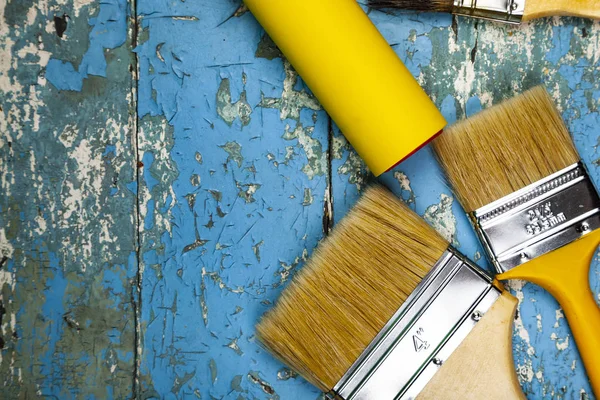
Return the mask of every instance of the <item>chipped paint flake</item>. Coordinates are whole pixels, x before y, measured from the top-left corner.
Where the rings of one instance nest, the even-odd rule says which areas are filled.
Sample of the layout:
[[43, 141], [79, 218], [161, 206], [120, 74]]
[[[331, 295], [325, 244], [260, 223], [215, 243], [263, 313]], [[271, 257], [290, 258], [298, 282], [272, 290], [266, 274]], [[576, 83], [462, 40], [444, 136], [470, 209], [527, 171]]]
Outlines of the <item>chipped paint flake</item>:
[[314, 96], [303, 89], [299, 91], [294, 89], [299, 78], [297, 74], [288, 61], [284, 61], [285, 74], [285, 78], [283, 82], [283, 92], [279, 98], [272, 98], [262, 97], [258, 107], [280, 109], [280, 120], [290, 119], [299, 120], [301, 109], [320, 110], [321, 106]]
[[241, 385], [243, 377], [242, 375], [237, 375], [233, 377], [230, 384], [231, 390], [235, 391], [239, 393], [245, 392]]
[[243, 355], [243, 351], [240, 348], [238, 344], [238, 339], [240, 338], [235, 338], [233, 339], [225, 346], [233, 350], [236, 354], [240, 356]]
[[196, 372], [194, 371], [193, 371], [185, 373], [183, 376], [176, 376], [172, 386], [171, 391], [174, 394], [178, 394], [181, 390], [184, 385], [194, 377]]
[[298, 140], [298, 144], [303, 150], [307, 158], [308, 162], [301, 170], [312, 180], [315, 176], [320, 176], [324, 175], [327, 168], [327, 160], [326, 155], [323, 151], [320, 141], [311, 137], [315, 127], [304, 127], [299, 122], [293, 131], [287, 124], [286, 126], [284, 135], [282, 136], [284, 140]]
[[[535, 375], [533, 367], [532, 358], [535, 354], [535, 350], [531, 343], [530, 335], [523, 323], [520, 313], [518, 313], [513, 325], [514, 333], [519, 339], [517, 346], [524, 347], [520, 350], [525, 352], [529, 356], [522, 360], [518, 360], [516, 364], [518, 380], [522, 383], [531, 383]], [[518, 309], [520, 309], [524, 299], [523, 288], [526, 282], [519, 280], [506, 281], [506, 286], [511, 289], [511, 290], [519, 302]]]
[[68, 148], [72, 147], [77, 137], [78, 131], [76, 125], [75, 125], [70, 124], [65, 126], [62, 132], [58, 136], [59, 141], [67, 148]]
[[206, 300], [206, 287], [204, 278], [205, 274], [205, 270], [203, 269], [201, 277], [200, 290], [200, 306], [202, 318], [205, 328], [208, 324], [208, 306]]
[[269, 395], [269, 400], [279, 400], [279, 396], [277, 395], [275, 391], [269, 383], [264, 380], [259, 376], [259, 372], [255, 371], [250, 371], [247, 376], [250, 382], [259, 385], [264, 392]]
[[260, 263], [261, 260], [260, 255], [260, 247], [263, 246], [264, 242], [264, 240], [259, 241], [259, 242], [252, 246], [252, 249], [258, 262]]
[[201, 177], [197, 174], [192, 174], [192, 176], [190, 178], [190, 184], [195, 187], [199, 187], [201, 184]]
[[305, 188], [304, 191], [304, 195], [302, 205], [304, 206], [308, 206], [312, 204], [314, 200], [311, 189], [309, 188]]
[[277, 372], [277, 379], [280, 380], [287, 380], [297, 378], [298, 374], [292, 370], [284, 367]]
[[401, 192], [401, 197], [409, 206], [415, 204], [415, 195], [411, 187], [410, 181], [407, 175], [400, 171], [394, 171], [394, 177], [397, 181], [400, 186]]
[[12, 258], [14, 252], [14, 248], [12, 244], [8, 241], [4, 227], [0, 227], [0, 255], [3, 257], [8, 258]]
[[75, 18], [79, 17], [80, 14], [83, 8], [93, 4], [95, 3], [95, 0], [74, 0], [73, 3], [73, 14]]
[[281, 267], [277, 273], [280, 277], [279, 282], [274, 283], [272, 287], [278, 287], [289, 279], [293, 273], [300, 264], [305, 262], [308, 258], [308, 250], [304, 249], [301, 256], [295, 258], [293, 262], [289, 264], [282, 261], [280, 261], [280, 267]]
[[240, 144], [236, 142], [228, 142], [223, 145], [218, 146], [226, 152], [227, 152], [228, 156], [227, 161], [234, 161], [240, 169], [244, 160], [244, 159], [241, 153], [242, 148]]
[[560, 319], [564, 319], [564, 315], [562, 309], [558, 308], [560, 309], [555, 310], [555, 321], [554, 328], [558, 328], [560, 324]]
[[246, 99], [246, 92], [244, 89], [240, 94], [239, 100], [232, 102], [230, 83], [229, 78], [224, 78], [221, 83], [217, 92], [216, 97], [217, 114], [229, 125], [231, 126], [238, 117], [244, 127], [250, 123], [250, 116], [252, 113], [252, 109]]
[[213, 385], [214, 385], [217, 380], [218, 375], [218, 371], [216, 362], [215, 360], [211, 358], [209, 362], [209, 366], [211, 377], [211, 381]]
[[559, 338], [557, 334], [553, 332], [550, 337], [551, 340], [554, 341], [556, 346], [557, 350], [562, 351], [566, 350], [569, 346], [569, 335], [564, 338]]
[[257, 200], [253, 197], [256, 192], [262, 185], [257, 183], [241, 184], [239, 182], [235, 182], [238, 189], [238, 197], [242, 198], [247, 203], [252, 203]]
[[72, 156], [78, 164], [78, 173], [83, 182], [89, 183], [89, 189], [94, 192], [95, 195], [100, 195], [102, 188], [103, 163], [102, 154], [94, 149], [92, 147], [91, 143], [86, 139], [82, 139], [79, 144], [74, 150]]
[[450, 242], [454, 246], [458, 248], [459, 244], [456, 238], [456, 226], [457, 222], [452, 210], [453, 198], [445, 194], [440, 194], [440, 203], [429, 206], [425, 211], [423, 217], [440, 235]]

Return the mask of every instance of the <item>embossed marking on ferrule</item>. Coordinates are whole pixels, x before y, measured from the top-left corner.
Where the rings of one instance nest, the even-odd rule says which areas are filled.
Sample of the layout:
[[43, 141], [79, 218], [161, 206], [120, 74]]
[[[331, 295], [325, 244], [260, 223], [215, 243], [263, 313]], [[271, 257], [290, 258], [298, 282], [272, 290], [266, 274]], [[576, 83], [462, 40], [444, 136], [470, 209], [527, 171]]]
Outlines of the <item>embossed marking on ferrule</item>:
[[525, 227], [526, 230], [529, 235], [533, 236], [545, 231], [561, 223], [566, 222], [566, 218], [563, 212], [554, 213], [551, 202], [546, 202], [539, 206], [535, 206], [527, 211], [529, 222]]
[[436, 373], [443, 361], [447, 359], [463, 340], [500, 295], [500, 291], [494, 287], [490, 277], [450, 248], [441, 258], [381, 331], [328, 395], [328, 399], [345, 400], [362, 400], [366, 399], [389, 400], [403, 400], [414, 399]]
[[600, 227], [600, 198], [583, 164], [577, 163], [479, 209], [469, 215], [473, 223], [489, 257], [500, 273], [506, 271], [566, 244]]

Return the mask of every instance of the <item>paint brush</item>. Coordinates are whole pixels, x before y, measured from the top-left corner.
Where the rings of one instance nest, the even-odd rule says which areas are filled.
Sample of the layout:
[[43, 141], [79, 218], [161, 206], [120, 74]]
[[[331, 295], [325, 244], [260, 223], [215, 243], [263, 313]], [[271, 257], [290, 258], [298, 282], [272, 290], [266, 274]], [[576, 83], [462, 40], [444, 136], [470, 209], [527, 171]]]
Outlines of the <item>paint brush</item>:
[[543, 17], [558, 16], [573, 16], [600, 19], [600, 0], [594, 0], [477, 0], [369, 0], [369, 6], [376, 9], [390, 8], [447, 13], [515, 24]]
[[448, 242], [392, 194], [379, 185], [368, 189], [350, 212], [318, 247], [305, 266], [294, 278], [275, 305], [257, 325], [257, 337], [274, 355], [328, 395], [329, 399], [344, 400], [443, 399], [524, 399], [513, 366], [511, 338], [516, 299], [496, 286], [488, 275], [449, 246]]
[[501, 274], [497, 279], [523, 279], [536, 283], [551, 293], [563, 308], [596, 395], [600, 395], [600, 312], [588, 283], [589, 265], [600, 241], [600, 199], [584, 165], [580, 160], [563, 120], [546, 90], [540, 86], [510, 100], [486, 110], [447, 129], [432, 145], [460, 202], [468, 213], [490, 259]]

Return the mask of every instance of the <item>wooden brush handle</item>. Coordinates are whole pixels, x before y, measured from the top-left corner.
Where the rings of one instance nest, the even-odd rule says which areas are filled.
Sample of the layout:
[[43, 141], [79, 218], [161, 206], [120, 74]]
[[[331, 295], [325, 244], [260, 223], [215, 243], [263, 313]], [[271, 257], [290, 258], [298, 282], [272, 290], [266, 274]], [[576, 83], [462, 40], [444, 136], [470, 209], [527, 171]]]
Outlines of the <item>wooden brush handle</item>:
[[517, 304], [516, 298], [505, 292], [477, 324], [471, 332], [430, 381], [421, 393], [417, 396], [417, 400], [482, 400], [502, 400], [525, 399], [516, 375], [512, 354], [512, 325]]
[[600, 19], [600, 0], [525, 0], [525, 11], [523, 21], [550, 16], [572, 16], [596, 19]]

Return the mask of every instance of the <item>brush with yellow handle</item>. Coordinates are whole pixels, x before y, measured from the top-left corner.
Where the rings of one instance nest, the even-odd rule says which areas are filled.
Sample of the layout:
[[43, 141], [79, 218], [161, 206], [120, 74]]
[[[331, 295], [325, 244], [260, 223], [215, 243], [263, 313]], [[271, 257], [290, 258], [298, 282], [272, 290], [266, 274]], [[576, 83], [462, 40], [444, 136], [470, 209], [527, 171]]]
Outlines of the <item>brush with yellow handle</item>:
[[596, 19], [600, 19], [600, 0], [369, 0], [369, 6], [379, 9], [386, 8], [394, 8], [421, 11], [441, 12], [515, 24], [539, 18], [555, 16], [572, 16]]
[[580, 160], [569, 134], [551, 98], [543, 87], [537, 87], [519, 96], [482, 112], [449, 128], [434, 143], [434, 149], [459, 200], [468, 213], [489, 257], [500, 273], [498, 279], [523, 279], [538, 284], [552, 294], [560, 303], [573, 334], [595, 394], [600, 396], [600, 311], [588, 284], [589, 267], [600, 240], [600, 199], [584, 165]]
[[306, 83], [358, 153], [365, 161], [371, 171], [377, 176], [390, 169], [424, 145], [443, 129], [446, 123], [442, 115], [367, 16], [355, 0], [243, 0], [250, 10]]
[[283, 293], [273, 309], [264, 316], [257, 327], [257, 337], [274, 355], [328, 395], [328, 399], [345, 400], [447, 399], [466, 400], [507, 400], [524, 399], [514, 370], [511, 341], [516, 299], [493, 283], [489, 276], [450, 247], [449, 243], [392, 194], [381, 187], [376, 186], [367, 190], [357, 204], [322, 243]]

